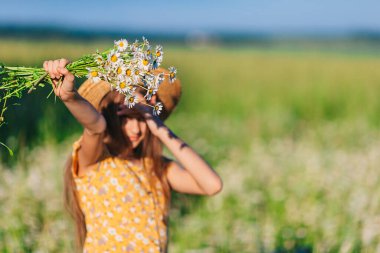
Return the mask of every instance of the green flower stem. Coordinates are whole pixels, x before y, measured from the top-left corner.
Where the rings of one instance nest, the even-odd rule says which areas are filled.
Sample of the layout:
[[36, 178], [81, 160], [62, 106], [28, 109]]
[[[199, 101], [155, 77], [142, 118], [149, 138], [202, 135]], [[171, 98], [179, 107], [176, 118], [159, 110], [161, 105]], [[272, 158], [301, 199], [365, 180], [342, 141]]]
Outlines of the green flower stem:
[[4, 146], [8, 151], [11, 156], [13, 156], [13, 152], [9, 147], [4, 144], [5, 143], [0, 142], [0, 145]]

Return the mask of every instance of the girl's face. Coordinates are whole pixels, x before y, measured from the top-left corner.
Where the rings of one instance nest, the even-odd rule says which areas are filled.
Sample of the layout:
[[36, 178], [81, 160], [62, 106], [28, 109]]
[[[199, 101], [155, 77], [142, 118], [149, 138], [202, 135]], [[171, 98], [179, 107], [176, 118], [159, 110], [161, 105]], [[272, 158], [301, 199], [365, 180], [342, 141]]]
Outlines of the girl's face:
[[136, 148], [142, 141], [145, 138], [147, 130], [147, 126], [145, 120], [140, 114], [132, 112], [122, 116], [121, 120], [122, 122], [122, 130], [125, 137], [129, 140], [132, 145], [132, 148]]

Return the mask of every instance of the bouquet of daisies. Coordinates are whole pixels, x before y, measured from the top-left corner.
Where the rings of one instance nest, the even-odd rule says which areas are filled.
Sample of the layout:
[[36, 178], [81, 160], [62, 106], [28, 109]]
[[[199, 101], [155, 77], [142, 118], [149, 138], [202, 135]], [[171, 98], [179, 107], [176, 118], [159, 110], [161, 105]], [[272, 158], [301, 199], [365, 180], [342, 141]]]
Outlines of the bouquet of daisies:
[[[144, 38], [141, 42], [137, 40], [130, 44], [125, 38], [114, 42], [114, 46], [110, 49], [105, 51], [83, 56], [78, 60], [67, 65], [66, 68], [77, 77], [86, 77], [90, 79], [95, 83], [101, 80], [108, 82], [112, 88], [125, 95], [125, 102], [129, 109], [139, 102], [135, 92], [138, 87], [146, 91], [145, 98], [148, 102], [159, 88], [166, 75], [171, 81], [175, 80], [177, 70], [173, 67], [169, 67], [169, 74], [160, 73], [155, 75], [152, 71], [162, 64], [163, 56], [163, 51], [162, 46], [158, 45], [153, 49], [148, 40]], [[51, 80], [43, 68], [14, 67], [10, 67], [0, 64], [0, 127], [4, 122], [4, 113], [7, 108], [7, 100], [13, 97], [20, 98], [26, 90], [30, 93], [38, 87], [42, 87], [46, 84], [52, 84]], [[162, 104], [158, 103], [154, 105], [146, 104], [153, 108], [153, 115], [159, 115], [162, 109]]]

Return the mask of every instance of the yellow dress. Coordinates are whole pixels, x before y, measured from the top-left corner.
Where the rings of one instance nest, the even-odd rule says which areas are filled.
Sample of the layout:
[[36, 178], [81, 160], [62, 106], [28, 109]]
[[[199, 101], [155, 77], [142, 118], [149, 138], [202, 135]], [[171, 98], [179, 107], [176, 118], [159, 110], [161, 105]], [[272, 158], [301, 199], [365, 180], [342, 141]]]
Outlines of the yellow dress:
[[[161, 184], [159, 180], [155, 175], [153, 178], [153, 184], [149, 184], [146, 172], [143, 168], [138, 167], [127, 161], [114, 157], [109, 157], [104, 159], [97, 165], [97, 169], [91, 170], [82, 176], [78, 176], [77, 172], [78, 168], [78, 159], [77, 152], [80, 147], [80, 140], [73, 144], [73, 162], [72, 171], [74, 178], [80, 206], [85, 216], [87, 234], [84, 246], [84, 252], [88, 253], [105, 252], [166, 252], [167, 242], [167, 227], [164, 221], [165, 207], [165, 201]], [[153, 190], [150, 185], [154, 185]]]

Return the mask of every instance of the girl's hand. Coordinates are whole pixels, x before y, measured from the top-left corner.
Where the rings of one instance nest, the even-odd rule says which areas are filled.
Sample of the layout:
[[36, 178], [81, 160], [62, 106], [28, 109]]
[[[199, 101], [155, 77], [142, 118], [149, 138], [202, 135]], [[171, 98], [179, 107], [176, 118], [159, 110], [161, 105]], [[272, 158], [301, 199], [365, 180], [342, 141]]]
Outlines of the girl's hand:
[[75, 78], [73, 74], [66, 69], [66, 65], [70, 62], [66, 59], [61, 59], [57, 60], [51, 60], [43, 62], [43, 67], [48, 74], [49, 74], [51, 79], [53, 83], [53, 88], [55, 95], [59, 97], [63, 102], [68, 101], [73, 98], [75, 89], [74, 82]]
[[152, 114], [152, 108], [146, 105], [141, 103], [137, 103], [135, 106], [138, 111], [143, 114], [144, 117], [147, 125], [154, 136], [160, 137], [159, 136], [160, 131], [165, 130], [167, 130], [165, 132], [169, 131], [163, 122], [159, 117]]
[[126, 105], [123, 104], [119, 106], [119, 109], [117, 113], [120, 117], [122, 115], [126, 115], [131, 112], [129, 111], [134, 109], [141, 113], [141, 114], [144, 118], [147, 125], [152, 134], [158, 137], [159, 137], [159, 135], [160, 131], [164, 130], [168, 131], [168, 129], [167, 128], [159, 117], [152, 114], [152, 108], [146, 105], [141, 103], [137, 103], [134, 107], [133, 109], [129, 109]]

